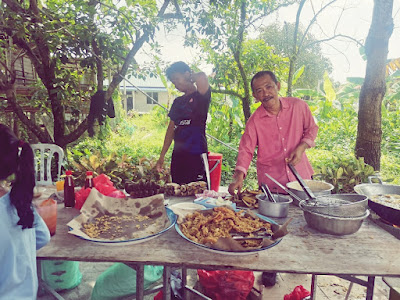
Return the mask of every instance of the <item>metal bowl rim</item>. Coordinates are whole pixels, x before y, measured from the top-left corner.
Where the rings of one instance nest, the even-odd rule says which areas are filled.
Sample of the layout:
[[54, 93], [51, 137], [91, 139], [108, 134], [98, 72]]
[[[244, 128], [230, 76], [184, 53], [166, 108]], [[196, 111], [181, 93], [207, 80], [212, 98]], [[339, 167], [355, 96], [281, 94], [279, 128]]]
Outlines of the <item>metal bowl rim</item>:
[[256, 197], [258, 201], [260, 201], [269, 203], [278, 205], [281, 204], [289, 204], [293, 202], [293, 199], [290, 197], [286, 198], [286, 197], [284, 198], [288, 201], [280, 202], [272, 202], [268, 200], [264, 199], [261, 199], [262, 196], [266, 196], [262, 194], [257, 194]]
[[[318, 191], [312, 191], [315, 192], [323, 192], [332, 191], [334, 189], [334, 185], [333, 185], [330, 183], [325, 181], [319, 180], [308, 179], [304, 179], [304, 180], [307, 184], [308, 181], [316, 182], [320, 182], [328, 185], [329, 187], [329, 189], [325, 189]], [[286, 187], [295, 191], [305, 192], [304, 191], [303, 189], [296, 189], [290, 186], [291, 183], [296, 184], [294, 183], [298, 183], [298, 181], [292, 181], [287, 183], [286, 182]]]
[[363, 220], [369, 216], [370, 215], [370, 211], [367, 209], [364, 215], [359, 217], [339, 217], [331, 216], [314, 212], [310, 211], [306, 209], [303, 209], [303, 212], [307, 212], [311, 214], [311, 215], [315, 215], [319, 217], [322, 217], [326, 219], [330, 219], [348, 221], [354, 221]]

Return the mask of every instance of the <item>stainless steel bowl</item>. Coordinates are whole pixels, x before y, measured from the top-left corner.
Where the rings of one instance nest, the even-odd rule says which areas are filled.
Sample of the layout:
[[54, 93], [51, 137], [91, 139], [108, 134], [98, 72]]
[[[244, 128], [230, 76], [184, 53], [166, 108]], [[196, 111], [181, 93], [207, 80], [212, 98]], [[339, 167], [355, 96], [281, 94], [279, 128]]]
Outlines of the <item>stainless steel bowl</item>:
[[[332, 194], [331, 193], [334, 188], [333, 185], [329, 183], [324, 181], [310, 180], [305, 179], [304, 181], [311, 190], [316, 197], [321, 196]], [[286, 187], [297, 196], [303, 200], [305, 200], [308, 198], [306, 193], [304, 191], [300, 185], [298, 181], [293, 181], [286, 184]], [[300, 202], [295, 199], [293, 199], [295, 204], [299, 207], [299, 203]]]
[[368, 207], [368, 199], [365, 195], [351, 194], [330, 194], [332, 195], [318, 196], [315, 202], [302, 200], [299, 205], [303, 210], [336, 217], [361, 217], [365, 214]]
[[306, 221], [309, 226], [323, 233], [326, 233], [334, 235], [345, 235], [352, 234], [358, 231], [361, 226], [363, 222], [370, 214], [368, 209], [363, 216], [359, 217], [349, 218], [345, 218], [329, 216], [308, 211], [304, 210], [303, 212]]
[[274, 198], [277, 202], [275, 203], [268, 200], [264, 194], [257, 194], [256, 197], [258, 201], [258, 212], [263, 215], [265, 216], [272, 217], [279, 217], [277, 218], [287, 217], [290, 203], [294, 202], [293, 201], [291, 197], [281, 195], [273, 194]]

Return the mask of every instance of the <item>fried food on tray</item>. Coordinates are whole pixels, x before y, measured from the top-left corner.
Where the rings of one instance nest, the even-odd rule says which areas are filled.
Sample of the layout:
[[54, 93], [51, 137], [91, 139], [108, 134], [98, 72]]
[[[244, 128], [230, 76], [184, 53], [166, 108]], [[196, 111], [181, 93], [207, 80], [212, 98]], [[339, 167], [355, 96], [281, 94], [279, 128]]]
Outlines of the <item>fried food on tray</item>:
[[246, 189], [239, 194], [235, 194], [235, 195], [228, 198], [227, 199], [237, 204], [235, 205], [241, 207], [258, 208], [258, 202], [256, 198], [256, 195], [262, 193], [261, 191], [257, 190], [250, 190]]
[[[210, 213], [206, 213], [199, 211], [189, 215], [187, 215], [184, 221], [180, 226], [182, 233], [187, 237], [193, 241], [204, 245], [216, 243], [220, 237], [231, 237], [231, 232], [249, 233], [250, 234], [263, 227], [266, 228], [267, 232], [272, 234], [271, 224], [261, 219], [253, 217], [241, 211], [236, 212], [226, 207], [215, 207]], [[245, 247], [256, 247], [260, 245], [262, 241], [260, 240], [242, 240], [238, 243]]]

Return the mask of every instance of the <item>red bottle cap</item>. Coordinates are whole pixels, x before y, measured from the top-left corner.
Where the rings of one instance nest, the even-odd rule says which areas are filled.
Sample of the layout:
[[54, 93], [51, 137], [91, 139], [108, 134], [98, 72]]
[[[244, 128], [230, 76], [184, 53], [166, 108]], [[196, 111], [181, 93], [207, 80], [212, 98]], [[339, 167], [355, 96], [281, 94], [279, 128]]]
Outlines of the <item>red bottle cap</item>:
[[93, 172], [91, 171], [87, 171], [86, 174], [88, 176], [92, 176], [93, 174]]
[[68, 170], [67, 172], [66, 170], [66, 175], [72, 175], [72, 171]]

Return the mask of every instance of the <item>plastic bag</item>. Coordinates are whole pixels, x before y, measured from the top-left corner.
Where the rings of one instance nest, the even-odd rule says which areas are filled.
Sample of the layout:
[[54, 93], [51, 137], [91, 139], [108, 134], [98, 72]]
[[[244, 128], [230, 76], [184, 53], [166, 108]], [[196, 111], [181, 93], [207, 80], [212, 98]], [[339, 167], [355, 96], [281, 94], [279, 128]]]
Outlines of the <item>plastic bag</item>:
[[[113, 183], [106, 174], [101, 174], [92, 179], [94, 183], [96, 189], [102, 194], [106, 196], [117, 198], [126, 198], [126, 196], [123, 191], [121, 191], [114, 187]], [[81, 209], [86, 200], [90, 193], [91, 189], [92, 188], [86, 188], [86, 190], [83, 186], [80, 190], [75, 193], [75, 208], [80, 209]]]
[[[182, 275], [180, 271], [178, 270], [173, 270], [171, 273], [170, 279], [171, 291], [171, 299], [183, 299], [183, 292], [182, 279]], [[163, 291], [161, 290], [154, 296], [153, 300], [162, 300], [163, 298]]]
[[301, 285], [297, 286], [296, 286], [292, 292], [293, 293], [287, 294], [284, 296], [284, 300], [301, 300], [311, 295], [309, 294], [312, 294]]
[[76, 208], [80, 210], [85, 202], [91, 191], [91, 188], [86, 188], [86, 190], [83, 186], [80, 190], [75, 193], [75, 208]]
[[97, 188], [97, 185], [108, 185], [113, 186], [113, 183], [108, 176], [104, 174], [101, 174], [93, 178], [93, 182], [96, 188]]
[[124, 194], [125, 193], [119, 190], [115, 190], [113, 191], [107, 195], [105, 195], [111, 197], [116, 198], [126, 198], [126, 195]]
[[231, 270], [225, 271], [218, 270], [216, 271], [210, 271], [198, 269], [197, 271], [199, 278], [200, 283], [204, 289], [206, 295], [214, 300], [222, 300], [226, 299], [233, 300], [245, 300], [252, 288], [254, 284], [255, 277], [252, 271]]
[[[136, 293], [136, 271], [130, 267], [122, 263], [116, 263], [102, 273], [97, 279], [91, 295], [91, 300], [106, 300], [117, 299], [124, 296], [132, 295]], [[162, 277], [163, 271], [163, 266], [144, 265], [144, 289], [148, 288], [153, 283]]]
[[41, 261], [41, 266], [42, 270], [41, 275], [43, 280], [52, 288], [57, 291], [74, 288], [80, 284], [82, 279], [82, 274], [79, 268], [79, 262], [73, 261], [47, 260], [45, 261]]

